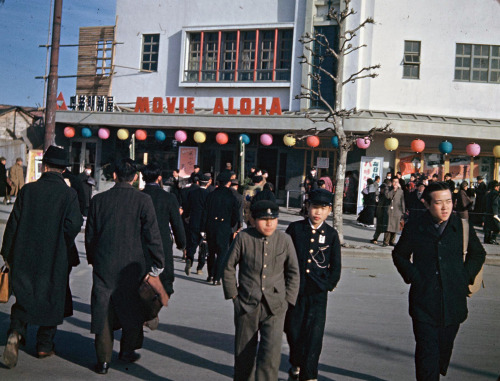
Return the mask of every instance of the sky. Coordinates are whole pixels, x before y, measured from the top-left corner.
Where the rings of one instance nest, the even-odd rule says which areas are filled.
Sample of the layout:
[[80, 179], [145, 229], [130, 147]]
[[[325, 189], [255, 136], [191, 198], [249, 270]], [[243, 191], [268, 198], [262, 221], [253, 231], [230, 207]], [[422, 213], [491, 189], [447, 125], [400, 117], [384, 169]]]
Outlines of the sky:
[[[49, 17], [52, 18], [51, 0], [0, 0], [0, 104], [23, 106], [43, 106], [44, 92], [44, 81], [35, 77], [45, 75], [47, 49], [38, 45], [48, 44]], [[61, 35], [61, 44], [78, 44], [79, 28], [86, 26], [103, 26], [115, 24], [116, 0], [63, 0]], [[61, 47], [59, 61], [59, 75], [76, 75], [78, 47]], [[58, 94], [62, 91], [67, 104], [70, 96], [75, 94], [76, 84], [76, 78], [59, 78], [58, 83]]]

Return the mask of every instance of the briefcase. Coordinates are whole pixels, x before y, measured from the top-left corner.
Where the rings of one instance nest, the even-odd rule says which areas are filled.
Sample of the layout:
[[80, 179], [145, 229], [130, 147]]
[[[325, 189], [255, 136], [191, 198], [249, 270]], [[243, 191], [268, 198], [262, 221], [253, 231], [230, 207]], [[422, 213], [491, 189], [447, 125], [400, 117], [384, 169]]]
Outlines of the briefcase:
[[5, 265], [1, 267], [0, 278], [0, 303], [7, 303], [9, 300], [11, 293], [9, 278], [10, 278], [10, 269]]
[[151, 320], [156, 317], [163, 306], [167, 306], [169, 297], [160, 281], [159, 277], [153, 277], [147, 274], [141, 283], [139, 289], [139, 294], [143, 304], [145, 316], [145, 321]]

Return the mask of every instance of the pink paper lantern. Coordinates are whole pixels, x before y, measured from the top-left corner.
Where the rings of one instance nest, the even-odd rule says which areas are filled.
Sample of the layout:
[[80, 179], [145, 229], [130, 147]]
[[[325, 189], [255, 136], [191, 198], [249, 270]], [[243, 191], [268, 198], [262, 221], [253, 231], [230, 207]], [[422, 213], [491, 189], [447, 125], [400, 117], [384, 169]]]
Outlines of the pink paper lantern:
[[64, 128], [64, 136], [68, 138], [71, 138], [75, 136], [75, 129], [73, 127], [69, 126]]
[[371, 142], [368, 137], [364, 137], [366, 138], [360, 138], [356, 139], [356, 144], [358, 148], [362, 149], [366, 149], [370, 146]]
[[182, 143], [187, 140], [187, 134], [186, 132], [182, 130], [177, 130], [179, 131], [176, 131], [174, 136], [176, 141]]
[[220, 132], [216, 134], [216, 142], [221, 145], [223, 145], [227, 143], [229, 139], [227, 134], [222, 132]]
[[473, 143], [471, 143], [466, 146], [466, 151], [467, 155], [472, 156], [470, 157], [475, 157], [479, 155], [481, 151], [481, 148], [479, 144]]
[[98, 137], [103, 140], [105, 140], [109, 138], [110, 134], [110, 130], [106, 128], [100, 128], [98, 131]]
[[268, 146], [272, 144], [273, 140], [273, 139], [272, 135], [268, 134], [262, 134], [260, 137], [260, 143], [265, 146]]
[[135, 135], [136, 139], [141, 141], [146, 140], [147, 136], [147, 132], [145, 130], [139, 129], [137, 131], [136, 129]]
[[417, 153], [421, 153], [425, 148], [425, 143], [423, 140], [419, 139], [416, 139], [412, 141], [411, 146], [412, 151], [416, 152]]

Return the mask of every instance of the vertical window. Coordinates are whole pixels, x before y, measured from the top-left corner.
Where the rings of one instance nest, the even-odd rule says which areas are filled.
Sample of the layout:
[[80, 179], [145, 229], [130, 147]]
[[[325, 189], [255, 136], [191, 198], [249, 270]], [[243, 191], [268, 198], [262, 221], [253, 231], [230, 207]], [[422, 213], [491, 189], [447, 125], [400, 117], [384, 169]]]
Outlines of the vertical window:
[[240, 34], [240, 54], [239, 58], [240, 60], [238, 81], [253, 81], [253, 73], [255, 57], [256, 39], [256, 31], [242, 31]]
[[202, 75], [202, 81], [215, 81], [217, 73], [218, 53], [218, 33], [216, 32], [214, 33], [204, 33], [203, 46]]
[[456, 44], [455, 71], [455, 80], [462, 81], [481, 82], [500, 83], [500, 46], [490, 45]]
[[[339, 31], [338, 26], [319, 26], [315, 28], [315, 34], [317, 37], [319, 43], [314, 43], [313, 49], [315, 54], [313, 58], [313, 64], [324, 69], [328, 72], [337, 75], [337, 70], [338, 66], [335, 58], [332, 54], [328, 54], [325, 49], [326, 41], [328, 41], [328, 45], [338, 52], [338, 35]], [[312, 68], [312, 74], [320, 81], [311, 78], [310, 87], [316, 91], [320, 90], [322, 97], [326, 100], [329, 105], [334, 106], [336, 97], [335, 98], [336, 85], [334, 81], [327, 75], [318, 69]], [[314, 98], [311, 101], [311, 108], [327, 109], [321, 100]]]
[[276, 76], [276, 80], [286, 81], [290, 81], [291, 62], [292, 52], [292, 46], [293, 30], [279, 30], [279, 40], [277, 56]]
[[491, 46], [490, 72], [490, 75], [489, 82], [493, 82], [500, 83], [500, 46]]
[[470, 81], [470, 73], [471, 61], [472, 45], [466, 44], [457, 44], [456, 47], [455, 72], [455, 80], [466, 81]]
[[420, 63], [420, 41], [405, 41], [404, 46], [404, 53], [403, 74], [403, 78], [410, 79], [419, 79]]
[[188, 81], [192, 81], [197, 82], [199, 79], [200, 62], [201, 54], [201, 33], [193, 33], [189, 35], [189, 46], [188, 67], [186, 71], [186, 75], [185, 80]]
[[158, 65], [159, 40], [159, 34], [144, 34], [143, 37], [143, 48], [141, 68], [143, 70], [156, 72]]
[[96, 75], [109, 76], [111, 73], [112, 44], [112, 40], [101, 40], [97, 42], [96, 72]]
[[221, 55], [222, 64], [220, 67], [220, 75], [219, 79], [222, 81], [234, 81], [235, 77], [235, 73], [237, 60], [237, 32], [227, 32], [222, 34], [222, 38], [221, 47], [222, 50]]
[[257, 73], [257, 80], [262, 81], [268, 81], [272, 80], [272, 76], [274, 63], [274, 52], [275, 30], [264, 30], [260, 31], [260, 38], [259, 59]]

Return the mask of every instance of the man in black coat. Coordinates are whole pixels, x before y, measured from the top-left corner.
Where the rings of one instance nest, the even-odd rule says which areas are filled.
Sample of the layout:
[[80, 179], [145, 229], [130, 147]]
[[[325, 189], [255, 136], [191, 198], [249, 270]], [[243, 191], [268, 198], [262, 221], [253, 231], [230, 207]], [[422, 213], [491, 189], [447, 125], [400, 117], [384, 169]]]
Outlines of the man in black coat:
[[16, 302], [12, 307], [9, 334], [3, 357], [5, 365], [11, 369], [17, 362], [19, 344], [26, 339], [27, 324], [38, 325], [37, 344], [38, 357], [42, 358], [54, 355], [54, 345], [53, 340], [58, 325], [63, 322], [69, 269], [72, 263], [78, 263], [78, 254], [70, 250], [74, 245], [74, 239], [80, 231], [83, 220], [80, 211], [76, 192], [67, 186], [61, 174], [67, 164], [67, 153], [62, 149], [51, 145], [44, 154], [42, 162], [43, 173], [39, 180], [25, 185], [19, 193], [5, 229], [1, 253], [5, 261], [10, 268], [11, 283]]
[[407, 205], [406, 205], [408, 213], [408, 221], [417, 219], [424, 214], [427, 209], [424, 204], [422, 198], [425, 187], [422, 181], [417, 184], [417, 189], [409, 193]]
[[238, 214], [239, 210], [237, 201], [229, 188], [231, 183], [229, 174], [222, 173], [217, 177], [218, 187], [208, 195], [206, 203], [206, 219], [203, 224], [207, 237], [208, 249], [209, 253], [207, 262], [208, 272], [207, 282], [212, 281], [214, 285], [220, 285], [222, 273], [225, 265], [225, 260], [232, 234], [232, 228], [238, 220]]
[[[145, 320], [144, 310], [138, 291], [141, 281], [148, 272], [152, 276], [158, 276], [163, 270], [165, 257], [163, 251], [161, 234], [158, 225], [154, 206], [150, 196], [135, 189], [131, 186], [137, 178], [137, 167], [131, 159], [122, 159], [116, 163], [113, 175], [116, 182], [114, 187], [93, 197], [91, 201], [86, 225], [85, 242], [88, 263], [93, 266], [93, 284], [91, 298], [91, 332], [96, 335], [95, 344], [97, 358], [96, 373], [107, 374], [113, 350], [113, 330], [122, 328], [119, 358], [125, 362], [135, 362], [141, 357], [135, 350], [142, 347], [143, 337], [142, 327]], [[154, 263], [152, 267], [146, 265], [150, 262]]]
[[238, 220], [235, 225], [234, 225], [232, 230], [233, 232], [233, 240], [236, 235], [243, 227], [243, 215], [244, 203], [244, 199], [243, 195], [239, 192], [238, 187], [239, 189], [239, 184], [238, 180], [234, 179], [232, 181], [231, 179], [231, 184], [230, 188], [233, 194], [237, 201], [238, 207]]
[[[186, 246], [186, 237], [183, 224], [179, 210], [179, 205], [175, 196], [163, 190], [162, 185], [161, 168], [155, 164], [149, 164], [141, 170], [143, 179], [146, 183], [143, 193], [148, 194], [152, 199], [157, 218], [161, 236], [164, 255], [165, 266], [164, 270], [159, 277], [169, 297], [173, 294], [174, 271], [173, 250], [172, 251], [173, 242], [171, 234], [171, 229], [175, 240], [177, 248], [182, 251]], [[147, 266], [151, 267], [152, 263], [148, 261]]]
[[95, 179], [91, 176], [92, 172], [92, 167], [90, 164], [86, 164], [83, 172], [78, 175], [78, 179], [81, 181], [84, 195], [84, 209], [82, 215], [87, 216], [91, 198], [92, 198], [92, 192], [93, 188], [96, 184]]
[[500, 185], [498, 181], [494, 180], [490, 182], [489, 187], [490, 189], [486, 195], [485, 206], [484, 242], [488, 244], [499, 245], [500, 243], [495, 239], [500, 230], [500, 196], [499, 198]]
[[332, 210], [333, 194], [325, 189], [318, 189], [310, 192], [307, 205], [308, 217], [303, 220], [291, 223], [286, 231], [291, 237], [297, 254], [300, 273], [300, 282], [299, 295], [295, 306], [288, 309], [285, 322], [285, 330], [290, 348], [290, 355], [289, 359], [291, 366], [289, 373], [290, 379], [313, 380], [318, 378], [318, 366], [321, 350], [326, 318], [328, 292], [335, 288], [340, 278], [341, 268], [341, 254], [340, 243], [337, 231], [325, 222]]
[[467, 317], [467, 296], [469, 292], [468, 286], [473, 283], [485, 260], [485, 252], [471, 223], [469, 226], [467, 254], [464, 262], [463, 249], [464, 226], [460, 218], [452, 212], [453, 208], [452, 195], [448, 184], [443, 182], [432, 182], [426, 189], [423, 196], [428, 212], [418, 219], [407, 223], [392, 254], [394, 264], [406, 283], [411, 284], [409, 295], [409, 311], [413, 321], [413, 329], [416, 343], [415, 360], [417, 380], [439, 380], [440, 375], [446, 375], [452, 352], [453, 344], [460, 325]]

